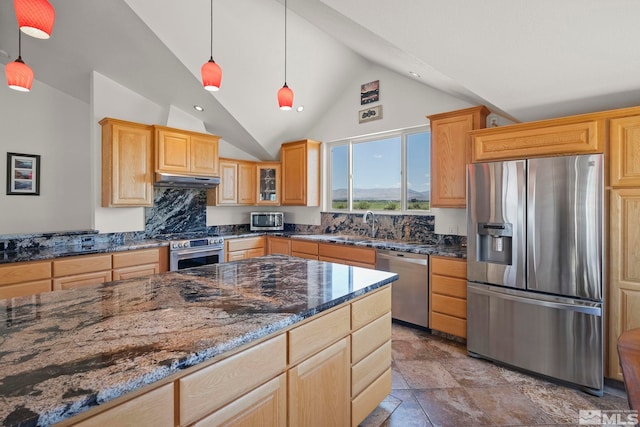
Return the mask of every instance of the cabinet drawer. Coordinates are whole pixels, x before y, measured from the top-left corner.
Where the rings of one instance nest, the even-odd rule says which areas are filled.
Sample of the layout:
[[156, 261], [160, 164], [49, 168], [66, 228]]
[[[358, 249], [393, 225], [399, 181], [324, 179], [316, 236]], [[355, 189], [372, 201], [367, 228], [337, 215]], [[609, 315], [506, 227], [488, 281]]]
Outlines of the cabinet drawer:
[[159, 263], [143, 265], [138, 265], [124, 268], [114, 269], [113, 272], [112, 280], [120, 280], [138, 277], [145, 277], [150, 276], [155, 274], [159, 274], [160, 270]]
[[390, 367], [361, 393], [352, 400], [352, 426], [358, 426], [385, 398], [391, 391], [392, 380]]
[[128, 252], [113, 254], [113, 269], [126, 267], [149, 264], [159, 263], [159, 249], [146, 249], [144, 250], [137, 250]]
[[44, 261], [42, 262], [23, 262], [1, 266], [0, 269], [0, 285], [18, 284], [19, 283], [35, 281], [43, 279], [51, 278], [51, 261]]
[[466, 321], [467, 320], [439, 313], [433, 312], [431, 314], [431, 328], [439, 331], [447, 333], [464, 338], [466, 338]]
[[283, 372], [286, 367], [286, 336], [282, 334], [187, 376], [179, 380], [180, 425], [186, 425], [198, 420]]
[[432, 307], [432, 311], [434, 312], [451, 315], [459, 318], [466, 319], [466, 315], [467, 309], [465, 300], [444, 295], [432, 294], [432, 300], [431, 298]]
[[431, 288], [432, 294], [440, 294], [466, 299], [466, 290], [467, 284], [466, 279], [455, 278], [436, 275], [435, 274], [431, 276]]
[[227, 251], [231, 252], [234, 251], [246, 250], [260, 248], [264, 248], [264, 236], [260, 236], [258, 237], [244, 238], [227, 240]]
[[109, 269], [108, 271], [96, 272], [75, 275], [58, 278], [53, 279], [53, 290], [66, 290], [86, 286], [99, 284], [111, 281], [112, 279], [112, 273]]
[[0, 286], [0, 299], [5, 299], [36, 294], [40, 293], [49, 292], [52, 290], [51, 279], [43, 280], [17, 284]]
[[307, 357], [326, 347], [332, 343], [349, 334], [350, 330], [350, 307], [346, 306], [313, 320], [288, 332], [289, 336], [289, 364], [295, 364]]
[[296, 257], [314, 260], [318, 260], [318, 256], [316, 255], [306, 253], [298, 252], [294, 252], [292, 251], [291, 255]]
[[265, 255], [265, 251], [264, 248], [255, 248], [257, 249], [253, 249], [247, 250], [247, 258], [250, 258], [263, 256]]
[[105, 270], [111, 270], [112, 266], [111, 255], [87, 255], [74, 257], [53, 261], [53, 277], [59, 277], [94, 272]]
[[381, 346], [362, 360], [352, 367], [352, 396], [356, 396], [360, 393], [391, 366], [391, 341], [388, 341]]
[[256, 426], [261, 425], [277, 427], [285, 427], [287, 419], [286, 382], [286, 374], [282, 374], [257, 388], [207, 417], [192, 425], [192, 427], [235, 426]]
[[321, 261], [336, 263], [351, 266], [375, 269], [375, 264], [371, 264], [355, 261], [339, 258], [335, 258], [323, 256], [320, 256], [317, 258]]
[[431, 257], [431, 274], [435, 274], [460, 278], [466, 279], [467, 275], [466, 268], [466, 260], [456, 259], [457, 258], [435, 257]]
[[318, 255], [318, 243], [303, 241], [292, 239], [291, 246], [291, 252], [299, 252], [307, 254]]
[[363, 248], [334, 244], [318, 244], [318, 253], [320, 257], [324, 257], [340, 259], [346, 261], [352, 261], [364, 264], [375, 265], [375, 249]]
[[174, 418], [174, 393], [173, 384], [168, 384], [123, 403], [97, 415], [72, 425], [78, 427], [128, 426], [134, 425], [141, 426], [145, 426], [172, 427]]
[[351, 318], [352, 320], [352, 329], [356, 330], [385, 314], [391, 311], [391, 289], [388, 285], [386, 288], [367, 296], [351, 304], [352, 308]]
[[352, 334], [352, 363], [357, 363], [387, 341], [391, 339], [391, 313], [386, 314], [362, 328]]

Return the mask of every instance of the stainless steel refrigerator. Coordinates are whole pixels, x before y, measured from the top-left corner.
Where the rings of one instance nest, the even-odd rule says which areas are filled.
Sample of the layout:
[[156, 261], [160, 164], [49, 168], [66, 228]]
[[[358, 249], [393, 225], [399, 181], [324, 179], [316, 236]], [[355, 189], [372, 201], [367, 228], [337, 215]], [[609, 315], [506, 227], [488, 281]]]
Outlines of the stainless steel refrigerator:
[[468, 166], [467, 346], [469, 353], [577, 385], [592, 394], [602, 395], [603, 387], [603, 155], [580, 155], [472, 164]]

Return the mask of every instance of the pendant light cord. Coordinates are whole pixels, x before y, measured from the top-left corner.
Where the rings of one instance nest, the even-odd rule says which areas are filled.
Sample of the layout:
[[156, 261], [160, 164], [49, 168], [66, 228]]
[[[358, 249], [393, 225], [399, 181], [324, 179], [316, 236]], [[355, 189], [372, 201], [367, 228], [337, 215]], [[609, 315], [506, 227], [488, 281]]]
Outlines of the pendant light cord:
[[213, 60], [212, 52], [213, 50], [213, 0], [211, 0], [210, 9], [210, 17], [211, 21], [210, 28], [210, 46], [211, 60]]
[[21, 56], [21, 30], [19, 30], [19, 49], [18, 60], [22, 61]]
[[285, 0], [284, 3], [285, 8], [284, 15], [284, 22], [285, 26], [284, 31], [284, 45], [285, 49], [284, 56], [285, 61], [284, 62], [284, 83], [286, 86], [287, 74], [287, 0]]

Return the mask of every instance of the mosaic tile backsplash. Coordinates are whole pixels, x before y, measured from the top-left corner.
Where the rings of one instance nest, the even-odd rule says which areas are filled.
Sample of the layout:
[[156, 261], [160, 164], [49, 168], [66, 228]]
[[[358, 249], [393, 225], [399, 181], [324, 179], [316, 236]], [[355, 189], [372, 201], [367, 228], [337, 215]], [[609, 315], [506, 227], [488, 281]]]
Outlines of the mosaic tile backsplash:
[[[70, 232], [5, 235], [0, 236], [0, 251], [8, 251], [78, 245], [82, 244], [83, 238], [90, 236], [97, 244], [102, 243], [120, 244], [127, 240], [139, 240], [165, 234], [196, 232], [205, 232], [209, 234], [236, 234], [249, 232], [249, 224], [217, 226], [206, 226], [206, 190], [188, 189], [156, 188], [154, 192], [154, 207], [145, 208], [145, 232], [101, 233], [97, 230], [83, 230]], [[376, 214], [376, 238], [383, 239], [416, 242], [427, 244], [466, 244], [466, 236], [442, 235], [434, 233], [434, 215], [388, 215]], [[320, 226], [285, 223], [285, 232], [312, 234], [341, 234], [371, 237], [369, 225], [364, 223], [362, 214], [322, 212]]]

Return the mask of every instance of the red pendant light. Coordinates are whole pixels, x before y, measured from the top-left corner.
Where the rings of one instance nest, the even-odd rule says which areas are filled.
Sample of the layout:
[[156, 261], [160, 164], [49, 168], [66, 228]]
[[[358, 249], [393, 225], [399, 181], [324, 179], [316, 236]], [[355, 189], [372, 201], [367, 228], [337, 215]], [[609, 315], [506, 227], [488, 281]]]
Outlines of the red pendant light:
[[19, 54], [17, 59], [13, 62], [8, 63], [5, 67], [5, 73], [7, 80], [7, 85], [12, 89], [19, 91], [27, 92], [30, 91], [32, 85], [34, 74], [30, 67], [24, 63], [21, 57], [21, 34], [19, 30]]
[[287, 0], [285, 0], [284, 9], [285, 7], [284, 28], [284, 84], [282, 88], [278, 91], [278, 98], [279, 108], [282, 110], [290, 110], [292, 109], [294, 94], [292, 90], [288, 86], [286, 82], [287, 49]]
[[41, 39], [48, 39], [51, 35], [53, 29], [55, 18], [55, 10], [48, 0], [14, 0], [14, 6], [18, 25], [21, 31], [30, 36]]
[[218, 91], [220, 87], [221, 83], [222, 75], [222, 71], [219, 65], [214, 62], [212, 54], [213, 46], [213, 0], [211, 0], [211, 55], [209, 61], [204, 64], [201, 68], [202, 82], [205, 90], [212, 91]]

